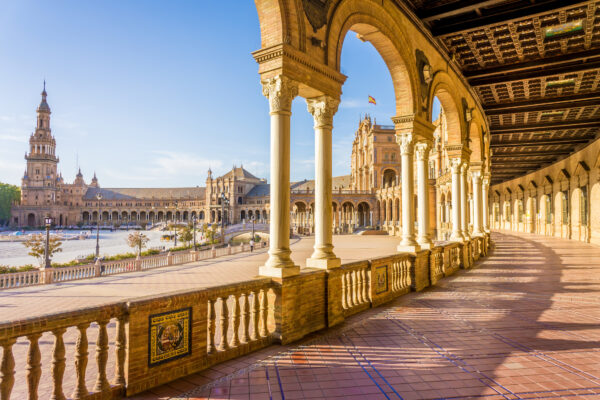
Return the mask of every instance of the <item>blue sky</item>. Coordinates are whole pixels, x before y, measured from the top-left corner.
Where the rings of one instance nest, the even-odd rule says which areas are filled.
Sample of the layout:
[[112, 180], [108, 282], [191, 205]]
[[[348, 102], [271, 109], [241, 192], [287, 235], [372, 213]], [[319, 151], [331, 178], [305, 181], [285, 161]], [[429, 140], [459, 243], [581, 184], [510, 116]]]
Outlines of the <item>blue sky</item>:
[[[52, 109], [52, 127], [60, 160], [59, 168], [68, 182], [73, 180], [78, 162], [87, 181], [96, 171], [101, 187], [159, 187], [204, 185], [209, 165], [218, 176], [239, 164], [261, 177], [269, 177], [269, 121], [267, 100], [262, 96], [256, 64], [250, 53], [260, 48], [260, 35], [256, 9], [252, 1], [137, 0], [111, 1], [52, 0], [52, 4], [39, 0], [8, 0], [0, 3], [0, 122], [0, 181], [19, 185], [24, 170], [28, 136], [33, 130], [43, 79], [47, 81], [48, 101]], [[389, 124], [395, 108], [391, 78], [383, 61], [370, 44], [359, 42], [353, 33], [348, 33], [342, 55], [342, 72], [348, 76], [339, 110], [334, 121], [334, 175], [349, 174], [351, 144], [360, 116], [367, 112], [381, 124]], [[292, 123], [292, 180], [314, 177], [314, 149], [313, 122], [303, 98], [294, 100]], [[367, 95], [377, 98], [377, 107], [367, 104]]]

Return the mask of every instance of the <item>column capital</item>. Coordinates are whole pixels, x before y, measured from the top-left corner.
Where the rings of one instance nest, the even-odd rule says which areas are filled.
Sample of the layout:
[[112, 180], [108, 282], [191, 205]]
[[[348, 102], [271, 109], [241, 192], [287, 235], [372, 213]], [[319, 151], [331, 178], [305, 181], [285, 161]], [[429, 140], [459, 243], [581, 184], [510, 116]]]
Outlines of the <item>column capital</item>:
[[463, 163], [461, 158], [451, 158], [450, 160], [450, 164], [452, 171], [452, 173], [459, 174], [461, 170], [462, 163]]
[[329, 127], [333, 127], [333, 118], [338, 108], [340, 101], [330, 96], [325, 95], [314, 98], [306, 99], [308, 111], [314, 116], [314, 127], [319, 128], [328, 126]]
[[488, 187], [490, 183], [490, 179], [488, 175], [487, 177], [487, 174], [483, 176], [482, 181], [483, 185], [487, 187]]
[[469, 164], [468, 161], [463, 161], [460, 167], [461, 169], [461, 174], [465, 175], [465, 177], [467, 173], [469, 168]]
[[396, 141], [400, 146], [401, 154], [414, 154], [414, 147], [415, 143], [414, 138], [412, 132], [396, 134]]
[[474, 180], [478, 179], [478, 182], [481, 182], [482, 176], [481, 171], [477, 170], [473, 170], [472, 172], [471, 170], [471, 175], [473, 179]]
[[291, 107], [292, 101], [298, 94], [298, 84], [285, 76], [281, 75], [276, 75], [278, 76], [261, 81], [263, 89], [263, 95], [268, 98], [270, 106], [270, 113], [285, 112], [291, 112]]
[[417, 161], [428, 160], [429, 156], [429, 153], [431, 149], [431, 142], [429, 141], [419, 141], [415, 146], [416, 153], [416, 157]]

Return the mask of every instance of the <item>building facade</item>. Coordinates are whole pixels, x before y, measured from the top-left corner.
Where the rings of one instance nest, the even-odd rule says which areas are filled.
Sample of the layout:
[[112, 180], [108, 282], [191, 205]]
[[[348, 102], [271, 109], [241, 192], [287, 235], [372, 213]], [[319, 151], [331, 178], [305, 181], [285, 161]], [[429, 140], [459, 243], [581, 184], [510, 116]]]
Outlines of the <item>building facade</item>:
[[[224, 175], [215, 177], [209, 168], [204, 186], [173, 188], [102, 188], [95, 173], [88, 184], [80, 169], [72, 183], [65, 182], [59, 170], [59, 160], [56, 154], [56, 142], [50, 127], [50, 108], [47, 102], [47, 94], [44, 87], [41, 103], [37, 109], [37, 122], [35, 131], [30, 138], [29, 152], [25, 155], [26, 168], [22, 181], [21, 201], [12, 208], [12, 226], [17, 227], [41, 227], [46, 216], [50, 216], [56, 226], [94, 225], [98, 223], [109, 226], [142, 225], [176, 221], [188, 222], [195, 218], [198, 223], [239, 223], [253, 220], [265, 223], [269, 221], [270, 210], [269, 205], [270, 186], [266, 179], [256, 177], [242, 166], [235, 166]], [[350, 174], [333, 178], [332, 189], [333, 228], [336, 233], [352, 232], [358, 228], [380, 226], [391, 234], [399, 234], [400, 221], [401, 175], [400, 153], [393, 126], [377, 125], [368, 115], [360, 120], [353, 142], [350, 164]], [[291, 228], [297, 233], [312, 233], [314, 228], [315, 202], [315, 180], [304, 180], [290, 184], [290, 214]], [[443, 190], [443, 185], [436, 185], [436, 178], [443, 180], [443, 171], [448, 172], [443, 150], [444, 136], [443, 129], [445, 119], [443, 113], [436, 123], [435, 145], [431, 150], [430, 162], [432, 195], [435, 202], [436, 191]]]

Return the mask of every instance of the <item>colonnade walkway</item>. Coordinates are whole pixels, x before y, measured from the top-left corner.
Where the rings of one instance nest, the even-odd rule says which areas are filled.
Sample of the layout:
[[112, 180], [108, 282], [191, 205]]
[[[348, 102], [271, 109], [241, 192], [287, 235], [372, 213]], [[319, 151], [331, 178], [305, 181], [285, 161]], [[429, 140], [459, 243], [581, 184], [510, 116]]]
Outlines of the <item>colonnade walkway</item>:
[[289, 346], [276, 346], [221, 364], [135, 397], [139, 399], [175, 398], [180, 399], [293, 399], [307, 398], [382, 399], [553, 399], [600, 399], [600, 248], [584, 243], [534, 235], [498, 232], [491, 234], [496, 246], [488, 258], [478, 263], [472, 270], [462, 271], [424, 291], [400, 297], [383, 307], [372, 309], [347, 320], [341, 327], [317, 334]]

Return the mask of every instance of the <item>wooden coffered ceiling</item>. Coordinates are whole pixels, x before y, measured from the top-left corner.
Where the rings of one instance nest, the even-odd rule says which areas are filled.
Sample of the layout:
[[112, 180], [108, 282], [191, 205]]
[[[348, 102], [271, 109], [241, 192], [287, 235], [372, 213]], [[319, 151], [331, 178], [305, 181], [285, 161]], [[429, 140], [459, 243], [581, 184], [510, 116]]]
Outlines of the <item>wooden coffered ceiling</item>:
[[492, 157], [492, 182], [497, 183], [523, 175], [568, 155], [600, 135], [600, 1], [544, 0], [408, 0], [417, 16], [428, 26], [432, 34], [458, 63], [464, 76], [478, 95], [486, 113], [490, 126]]

